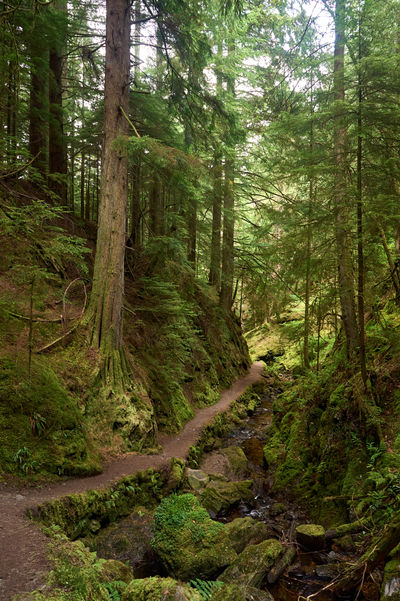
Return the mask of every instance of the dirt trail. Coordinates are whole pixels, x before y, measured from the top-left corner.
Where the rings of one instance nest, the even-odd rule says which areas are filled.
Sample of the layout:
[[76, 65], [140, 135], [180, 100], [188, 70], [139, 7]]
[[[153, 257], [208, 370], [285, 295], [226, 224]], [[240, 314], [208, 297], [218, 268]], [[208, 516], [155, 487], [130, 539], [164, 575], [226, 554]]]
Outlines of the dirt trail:
[[138, 455], [130, 453], [108, 464], [100, 475], [84, 478], [72, 479], [60, 484], [48, 485], [41, 488], [17, 489], [0, 485], [0, 601], [9, 600], [13, 594], [32, 591], [42, 585], [49, 566], [46, 556], [46, 548], [48, 540], [38, 527], [29, 521], [25, 516], [26, 509], [48, 500], [71, 494], [108, 486], [112, 481], [140, 470], [152, 467], [157, 468], [168, 462], [171, 457], [185, 458], [191, 445], [195, 442], [202, 429], [217, 413], [225, 411], [249, 386], [262, 378], [263, 362], [255, 362], [247, 374], [234, 383], [231, 388], [223, 392], [220, 399], [215, 405], [199, 410], [191, 421], [187, 423], [179, 435], [169, 436], [159, 436], [163, 451], [160, 455]]

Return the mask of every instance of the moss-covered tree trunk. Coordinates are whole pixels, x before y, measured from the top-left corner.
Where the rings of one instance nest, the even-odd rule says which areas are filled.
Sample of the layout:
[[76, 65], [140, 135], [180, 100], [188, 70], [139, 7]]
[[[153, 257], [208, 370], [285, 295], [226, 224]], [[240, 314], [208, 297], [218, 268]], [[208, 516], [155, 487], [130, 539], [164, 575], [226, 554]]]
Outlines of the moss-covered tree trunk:
[[127, 119], [129, 100], [129, 48], [130, 26], [130, 4], [128, 0], [106, 0], [106, 59], [104, 109], [104, 131], [102, 157], [101, 187], [97, 241], [92, 292], [87, 317], [90, 324], [90, 339], [92, 344], [103, 352], [107, 358], [114, 357], [120, 353], [122, 346], [122, 318], [124, 287], [124, 264], [126, 220], [128, 189], [128, 163], [125, 139], [128, 133], [128, 123]]

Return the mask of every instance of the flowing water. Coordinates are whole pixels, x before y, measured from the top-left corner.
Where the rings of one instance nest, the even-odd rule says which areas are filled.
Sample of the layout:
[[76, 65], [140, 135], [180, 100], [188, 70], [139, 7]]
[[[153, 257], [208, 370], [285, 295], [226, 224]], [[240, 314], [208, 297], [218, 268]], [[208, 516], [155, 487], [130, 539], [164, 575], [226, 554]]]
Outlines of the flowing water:
[[[236, 429], [223, 439], [222, 447], [233, 445], [240, 446], [244, 451], [249, 462], [250, 476], [254, 482], [255, 497], [251, 502], [241, 503], [227, 511], [216, 515], [219, 521], [228, 522], [235, 518], [249, 516], [266, 523], [270, 527], [271, 535], [288, 545], [295, 544], [295, 529], [300, 524], [310, 522], [302, 508], [291, 500], [281, 497], [271, 496], [270, 489], [272, 483], [265, 468], [264, 461], [263, 448], [267, 440], [272, 421], [272, 405], [274, 394], [270, 393], [262, 399], [260, 406]], [[268, 588], [276, 601], [294, 601], [305, 599], [320, 601], [331, 601], [335, 598], [326, 586], [338, 575], [337, 567], [338, 561], [350, 561], [353, 557], [338, 550], [328, 549], [318, 552], [306, 552], [297, 548], [296, 556], [292, 564], [276, 584]], [[347, 599], [354, 599], [353, 592]], [[360, 595], [359, 600], [365, 598]]]

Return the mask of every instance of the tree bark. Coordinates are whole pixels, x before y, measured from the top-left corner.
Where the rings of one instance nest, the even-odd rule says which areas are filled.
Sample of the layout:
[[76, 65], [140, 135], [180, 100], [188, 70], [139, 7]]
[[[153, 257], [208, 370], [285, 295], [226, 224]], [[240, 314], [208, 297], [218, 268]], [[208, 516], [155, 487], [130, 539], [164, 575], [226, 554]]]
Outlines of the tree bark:
[[41, 176], [45, 178], [47, 171], [47, 139], [48, 125], [47, 121], [48, 111], [48, 102], [46, 97], [48, 88], [48, 47], [46, 38], [43, 34], [43, 21], [40, 13], [36, 18], [37, 20], [30, 34], [29, 42], [31, 59], [30, 86], [29, 119], [29, 151], [34, 160], [31, 166], [36, 169]]
[[219, 153], [216, 152], [214, 156], [214, 165], [213, 174], [214, 178], [213, 191], [212, 224], [211, 247], [211, 252], [209, 278], [209, 283], [219, 289], [221, 280], [221, 232], [222, 210], [222, 159]]
[[67, 8], [65, 0], [55, 0], [50, 9], [57, 28], [57, 37], [52, 40], [49, 52], [49, 166], [49, 187], [59, 198], [62, 205], [67, 206], [67, 156], [66, 141], [64, 133], [63, 88], [63, 55], [65, 50], [66, 34], [66, 22]]
[[130, 2], [126, 0], [106, 0], [106, 54], [104, 112], [104, 128], [98, 234], [95, 259], [92, 291], [87, 318], [91, 324], [90, 339], [94, 347], [99, 348], [109, 359], [122, 349], [122, 317], [124, 286], [124, 266], [126, 219], [128, 188], [128, 160], [125, 140], [128, 134], [128, 122], [125, 116], [129, 109], [129, 72]]
[[344, 74], [345, 28], [345, 0], [336, 0], [335, 21], [334, 79], [333, 83], [335, 104], [334, 117], [334, 210], [335, 234], [338, 263], [338, 281], [340, 301], [348, 354], [351, 355], [356, 349], [358, 345], [358, 333], [355, 303], [354, 280], [352, 254], [352, 244], [350, 232], [350, 212], [346, 195], [346, 162], [345, 149], [347, 132], [344, 115], [345, 85]]
[[[223, 230], [222, 253], [222, 264], [221, 281], [220, 304], [226, 310], [230, 310], [232, 305], [234, 267], [234, 170], [235, 170], [233, 157], [228, 154], [225, 158], [224, 206], [223, 211]], [[230, 75], [227, 79], [227, 92], [232, 99], [235, 94], [235, 79]], [[231, 42], [228, 46], [228, 55], [234, 53], [235, 47]]]
[[[365, 304], [364, 300], [365, 290], [365, 276], [363, 234], [363, 194], [362, 171], [362, 155], [363, 151], [362, 140], [362, 107], [363, 99], [361, 75], [359, 71], [358, 78], [358, 114], [357, 118], [358, 124], [357, 161], [357, 244], [358, 266], [358, 314], [359, 336], [359, 352], [360, 368], [364, 389], [367, 390], [367, 383], [368, 377], [366, 363], [366, 342], [365, 319]], [[358, 37], [358, 51], [359, 69], [361, 64], [362, 55], [361, 38], [361, 17], [360, 15]]]

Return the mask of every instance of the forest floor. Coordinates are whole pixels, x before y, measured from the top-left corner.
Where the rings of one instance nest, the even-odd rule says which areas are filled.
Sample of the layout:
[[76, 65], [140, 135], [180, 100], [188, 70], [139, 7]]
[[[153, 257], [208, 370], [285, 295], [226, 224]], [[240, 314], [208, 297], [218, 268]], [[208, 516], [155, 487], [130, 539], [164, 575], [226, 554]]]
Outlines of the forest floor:
[[263, 362], [255, 362], [247, 374], [235, 382], [230, 389], [224, 391], [216, 404], [197, 411], [195, 417], [187, 423], [179, 434], [170, 436], [160, 435], [159, 441], [162, 446], [162, 453], [155, 455], [141, 455], [129, 453], [109, 463], [101, 474], [91, 477], [71, 479], [62, 483], [42, 485], [34, 488], [9, 486], [4, 483], [0, 484], [0, 601], [6, 601], [17, 593], [26, 593], [38, 588], [44, 584], [47, 574], [51, 567], [47, 558], [47, 545], [49, 540], [39, 528], [26, 518], [26, 510], [47, 501], [67, 495], [105, 487], [117, 479], [147, 468], [159, 468], [173, 457], [185, 458], [191, 445], [195, 443], [202, 429], [217, 413], [225, 411], [248, 387], [262, 378], [264, 367]]

